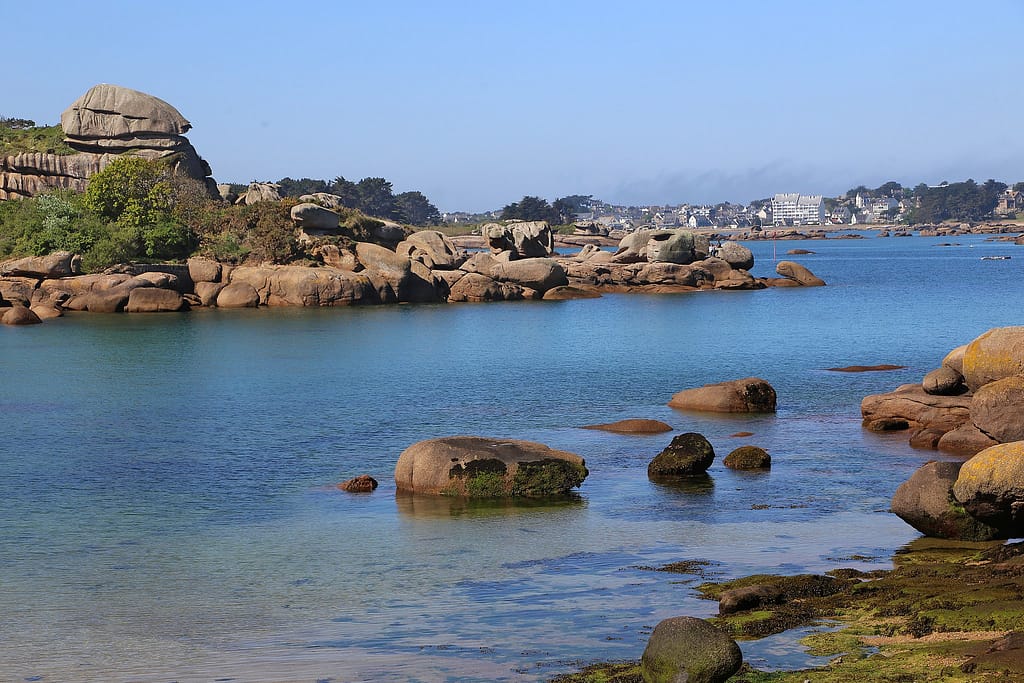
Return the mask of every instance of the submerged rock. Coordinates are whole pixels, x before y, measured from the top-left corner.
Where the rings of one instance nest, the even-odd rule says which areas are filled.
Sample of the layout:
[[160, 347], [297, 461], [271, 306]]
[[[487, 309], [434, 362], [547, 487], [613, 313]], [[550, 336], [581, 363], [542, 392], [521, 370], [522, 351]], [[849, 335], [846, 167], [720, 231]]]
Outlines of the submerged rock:
[[403, 451], [395, 467], [395, 479], [398, 490], [419, 493], [480, 498], [533, 497], [564, 494], [581, 485], [588, 473], [584, 459], [576, 454], [553, 449], [543, 444], [527, 441], [469, 436], [454, 436], [418, 442]]
[[337, 489], [352, 493], [368, 493], [374, 491], [378, 486], [378, 481], [369, 475], [364, 474], [348, 480], [337, 485]]
[[649, 419], [626, 419], [611, 423], [589, 425], [582, 427], [585, 429], [598, 430], [628, 434], [647, 434], [662, 433], [672, 431], [673, 427], [661, 421]]

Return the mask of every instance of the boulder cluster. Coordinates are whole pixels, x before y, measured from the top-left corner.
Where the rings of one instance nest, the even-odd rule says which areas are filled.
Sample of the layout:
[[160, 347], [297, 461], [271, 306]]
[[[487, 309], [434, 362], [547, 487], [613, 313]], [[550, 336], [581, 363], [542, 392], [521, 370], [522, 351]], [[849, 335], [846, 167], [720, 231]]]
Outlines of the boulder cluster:
[[202, 159], [184, 135], [192, 126], [171, 104], [151, 95], [115, 85], [99, 84], [90, 89], [61, 114], [61, 126], [65, 135], [65, 142], [75, 154], [26, 153], [0, 158], [0, 200], [31, 196], [56, 188], [69, 188], [80, 192], [85, 190], [89, 177], [106, 167], [119, 154], [129, 154], [148, 159], [163, 159], [169, 162], [174, 172], [203, 182], [212, 197], [219, 197], [209, 164]]
[[736, 241], [713, 246], [706, 235], [683, 229], [670, 230], [640, 230], [624, 236], [615, 252], [605, 251], [594, 245], [586, 245], [576, 256], [560, 258], [559, 262], [573, 284], [586, 287], [597, 287], [605, 291], [636, 291], [657, 292], [705, 289], [740, 290], [762, 289], [769, 286], [818, 286], [826, 284], [802, 266], [789, 261], [780, 262], [775, 269], [781, 278], [755, 278], [748, 272], [754, 265], [753, 252]]
[[991, 329], [971, 342], [948, 353], [940, 367], [928, 373], [920, 385], [903, 385], [891, 393], [866, 397], [861, 404], [865, 427], [876, 431], [911, 430], [911, 445], [973, 456], [965, 462], [929, 462], [917, 470], [911, 478], [897, 489], [892, 502], [892, 511], [920, 531], [929, 536], [967, 540], [984, 540], [1024, 536], [1024, 326]]
[[996, 444], [1024, 440], [1024, 327], [993, 328], [971, 342], [950, 351], [942, 361], [940, 367], [926, 374], [920, 384], [905, 384], [888, 393], [867, 396], [862, 400], [861, 407], [864, 427], [873, 431], [909, 431], [911, 445], [963, 455], [972, 455]]
[[[0, 262], [0, 307], [23, 307], [35, 311], [36, 317], [21, 312], [5, 314], [6, 323], [25, 324], [60, 315], [65, 310], [99, 312], [147, 312], [182, 311], [191, 307], [324, 306], [433, 302], [475, 302], [541, 299], [557, 300], [600, 296], [600, 290], [624, 291], [617, 286], [568, 275], [566, 264], [580, 264], [570, 258], [555, 258], [551, 231], [545, 222], [523, 222], [487, 228], [490, 250], [467, 254], [441, 232], [432, 230], [412, 231], [394, 223], [375, 221], [367, 230], [367, 240], [348, 245], [331, 237], [340, 234], [339, 213], [311, 201], [299, 204], [291, 211], [300, 237], [323, 265], [282, 265], [234, 266], [195, 256], [183, 264], [121, 265], [99, 274], [80, 274], [80, 258], [67, 252]], [[685, 265], [659, 261], [623, 264], [629, 273], [642, 274], [640, 282], [651, 282], [655, 272], [672, 273], [677, 283], [683, 272], [690, 273], [683, 280], [718, 288], [730, 288], [741, 279], [749, 284], [745, 270], [734, 270], [722, 258], [710, 257]], [[661, 254], [686, 251], [680, 244], [691, 244], [690, 256], [701, 255], [706, 239], [692, 233], [657, 240]], [[774, 397], [750, 395], [733, 399], [746, 411], [748, 402], [769, 400], [774, 411]], [[740, 260], [748, 249], [732, 243], [722, 250]], [[618, 252], [629, 253], [638, 243], [632, 234]], [[331, 195], [309, 198], [326, 204]], [[676, 284], [670, 291], [697, 289]], [[783, 281], [797, 284], [801, 275]]]

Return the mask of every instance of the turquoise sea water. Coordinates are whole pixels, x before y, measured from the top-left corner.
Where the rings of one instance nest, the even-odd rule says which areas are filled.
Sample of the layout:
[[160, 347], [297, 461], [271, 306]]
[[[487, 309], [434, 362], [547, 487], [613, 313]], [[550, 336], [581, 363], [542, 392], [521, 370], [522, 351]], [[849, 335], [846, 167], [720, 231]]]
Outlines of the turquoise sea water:
[[[873, 435], [860, 429], [859, 399], [919, 379], [951, 349], [992, 327], [1024, 323], [1020, 300], [1024, 249], [965, 236], [949, 248], [930, 238], [778, 242], [776, 255], [806, 263], [829, 287], [651, 296], [614, 294], [597, 300], [311, 310], [197, 311], [179, 315], [73, 315], [33, 327], [0, 330], [0, 681], [535, 681], [593, 660], [639, 657], [653, 624], [672, 615], [710, 616], [718, 605], [697, 599], [692, 588], [704, 578], [649, 570], [679, 560], [705, 560], [710, 578], [888, 565], [892, 552], [918, 535], [886, 510], [894, 488], [936, 452], [909, 449], [904, 435]], [[527, 506], [493, 506], [396, 495], [391, 473], [401, 450], [422, 439], [459, 433], [530, 439], [584, 455], [591, 473], [575, 500]], [[630, 417], [654, 418], [708, 436], [719, 454], [706, 479], [673, 489], [648, 482], [645, 466], [672, 436], [624, 436], [579, 429], [583, 425]], [[770, 380], [780, 396], [775, 416], [725, 417], [676, 412], [665, 405], [679, 389], [751, 375]], [[774, 463], [769, 474], [734, 473], [720, 464], [727, 452], [747, 442], [768, 448]], [[784, 640], [742, 645], [749, 660], [767, 668], [803, 663], [799, 649]], [[370, 496], [340, 493], [332, 485], [365, 472], [382, 482]], [[907, 365], [906, 371], [858, 374], [828, 372], [828, 367], [880, 363]], [[772, 243], [753, 243], [759, 276], [773, 272]], [[815, 250], [814, 256], [784, 257], [796, 246]], [[990, 254], [1012, 254], [1012, 261], [980, 261]]]

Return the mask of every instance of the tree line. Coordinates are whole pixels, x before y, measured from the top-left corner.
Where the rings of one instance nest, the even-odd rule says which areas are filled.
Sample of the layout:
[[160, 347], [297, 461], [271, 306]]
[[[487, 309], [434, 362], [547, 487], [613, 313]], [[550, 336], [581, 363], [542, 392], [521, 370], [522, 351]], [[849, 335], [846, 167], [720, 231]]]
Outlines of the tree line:
[[[1007, 184], [990, 179], [981, 184], [972, 179], [961, 182], [943, 182], [936, 186], [921, 183], [913, 188], [907, 188], [894, 181], [887, 182], [877, 188], [870, 189], [862, 185], [851, 189], [846, 194], [846, 200], [851, 201], [858, 195], [869, 198], [876, 197], [890, 197], [903, 201], [909, 205], [904, 214], [905, 221], [912, 224], [939, 223], [947, 220], [965, 222], [980, 221], [990, 217], [997, 205], [1000, 197], [1008, 188]], [[1016, 183], [1014, 190], [1024, 189], [1024, 183]]]
[[324, 192], [339, 196], [344, 207], [361, 211], [365, 214], [417, 226], [438, 225], [441, 221], [441, 215], [437, 208], [419, 190], [394, 194], [391, 182], [381, 177], [368, 177], [354, 182], [339, 176], [330, 181], [308, 178], [294, 179], [286, 177], [276, 181], [282, 197], [293, 197]]

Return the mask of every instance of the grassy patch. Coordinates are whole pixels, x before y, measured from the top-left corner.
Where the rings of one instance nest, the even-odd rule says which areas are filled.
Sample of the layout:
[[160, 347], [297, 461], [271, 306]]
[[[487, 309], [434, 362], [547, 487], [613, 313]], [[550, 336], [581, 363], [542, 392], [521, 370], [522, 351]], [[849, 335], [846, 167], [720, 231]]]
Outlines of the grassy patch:
[[64, 141], [64, 133], [60, 125], [54, 125], [19, 129], [0, 126], [0, 157], [5, 157], [27, 152], [49, 153], [61, 155], [67, 155], [76, 153]]

